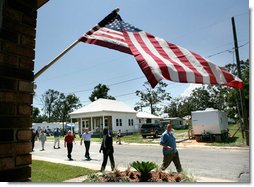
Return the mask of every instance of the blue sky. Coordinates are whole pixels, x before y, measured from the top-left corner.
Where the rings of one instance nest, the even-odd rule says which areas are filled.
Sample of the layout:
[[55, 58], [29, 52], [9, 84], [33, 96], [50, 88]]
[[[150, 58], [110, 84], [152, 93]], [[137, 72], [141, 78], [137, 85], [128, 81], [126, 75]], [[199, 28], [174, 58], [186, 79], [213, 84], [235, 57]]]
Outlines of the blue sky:
[[[233, 41], [231, 21], [231, 16], [235, 17], [239, 46], [247, 44], [240, 48], [240, 57], [243, 61], [249, 58], [249, 2], [246, 0], [148, 0], [110, 0], [104, 1], [95, 0], [91, 1], [85, 0], [67, 0], [55, 1], [51, 0], [38, 10], [37, 24], [36, 43], [35, 73], [48, 63], [62, 51], [86, 32], [114, 9], [120, 7], [120, 14], [123, 20], [145, 31], [188, 49], [208, 58], [218, 65], [223, 66], [228, 63], [236, 62], [233, 54], [228, 52], [216, 54], [226, 50], [232, 50], [233, 46]], [[109, 94], [133, 107], [139, 99], [134, 93], [137, 90], [143, 90], [142, 86], [146, 79], [139, 67], [133, 56], [129, 55], [105, 48], [89, 44], [79, 43], [55, 64], [35, 80], [37, 87], [34, 99], [34, 107], [42, 107], [40, 99], [42, 94], [49, 89], [54, 89], [64, 93], [75, 93], [80, 99], [83, 105], [89, 103], [89, 97], [94, 87], [100, 83], [108, 85], [110, 89]], [[188, 93], [197, 85], [191, 84], [176, 83], [168, 81], [163, 81], [168, 84], [167, 90], [174, 98]]]

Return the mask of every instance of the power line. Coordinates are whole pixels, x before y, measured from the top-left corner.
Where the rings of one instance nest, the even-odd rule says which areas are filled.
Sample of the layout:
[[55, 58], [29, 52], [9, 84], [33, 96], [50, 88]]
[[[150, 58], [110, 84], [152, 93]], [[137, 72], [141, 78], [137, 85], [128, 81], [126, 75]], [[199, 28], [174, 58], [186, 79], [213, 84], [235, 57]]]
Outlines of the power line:
[[[209, 57], [217, 56], [218, 55], [226, 52], [233, 53], [233, 50], [236, 48], [232, 48], [230, 49], [229, 49], [222, 51], [216, 53], [211, 55], [206, 56], [206, 58], [211, 58]], [[238, 46], [238, 49], [245, 46], [246, 45], [250, 43], [248, 42], [245, 43], [245, 44]]]
[[[131, 79], [127, 79], [129, 80], [122, 81], [107, 85], [108, 87], [117, 85], [133, 81], [145, 78], [144, 76], [140, 76], [142, 77], [138, 77]], [[75, 91], [66, 93], [66, 94], [71, 93], [78, 93], [83, 92], [92, 91], [95, 89], [93, 88], [89, 88], [91, 89], [87, 89]]]

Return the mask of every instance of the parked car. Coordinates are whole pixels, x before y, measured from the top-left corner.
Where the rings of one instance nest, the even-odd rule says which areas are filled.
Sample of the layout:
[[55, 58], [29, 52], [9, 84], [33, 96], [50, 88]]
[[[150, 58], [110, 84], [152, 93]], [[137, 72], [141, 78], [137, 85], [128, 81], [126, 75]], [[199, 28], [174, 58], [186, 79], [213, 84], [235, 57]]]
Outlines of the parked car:
[[162, 124], [156, 123], [152, 123], [148, 124], [143, 124], [141, 127], [141, 134], [143, 138], [146, 138], [148, 136], [153, 136], [155, 138], [162, 134], [165, 130], [165, 128]]

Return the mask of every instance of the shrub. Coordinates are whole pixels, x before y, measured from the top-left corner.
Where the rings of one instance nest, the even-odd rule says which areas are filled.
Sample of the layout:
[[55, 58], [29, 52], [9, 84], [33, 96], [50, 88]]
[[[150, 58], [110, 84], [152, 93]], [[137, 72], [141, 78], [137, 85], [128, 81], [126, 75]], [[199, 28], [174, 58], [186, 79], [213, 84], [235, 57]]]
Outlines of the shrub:
[[148, 179], [152, 176], [148, 174], [154, 169], [158, 167], [157, 164], [156, 164], [152, 162], [147, 162], [141, 161], [143, 162], [136, 161], [132, 163], [131, 162], [130, 166], [137, 170], [137, 171], [141, 173], [140, 181], [143, 182], [147, 182], [148, 180]]

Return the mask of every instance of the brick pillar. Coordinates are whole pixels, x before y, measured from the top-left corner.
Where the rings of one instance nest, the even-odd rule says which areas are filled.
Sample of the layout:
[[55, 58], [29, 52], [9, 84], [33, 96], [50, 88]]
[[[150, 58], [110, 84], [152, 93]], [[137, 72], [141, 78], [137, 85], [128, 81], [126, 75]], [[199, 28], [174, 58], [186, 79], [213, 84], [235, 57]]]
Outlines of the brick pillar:
[[0, 73], [0, 181], [10, 182], [11, 181], [29, 181], [31, 176], [31, 169], [30, 165], [32, 161], [30, 153], [32, 148], [31, 139], [31, 130], [32, 122], [31, 117], [32, 111], [34, 68], [35, 46], [35, 42], [37, 10], [36, 0], [0, 0]]

